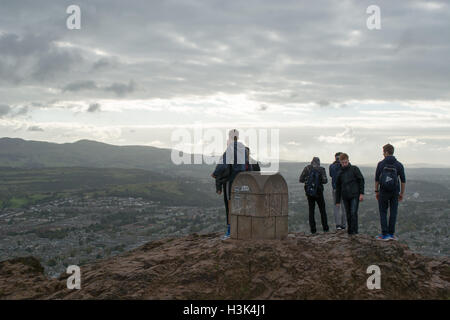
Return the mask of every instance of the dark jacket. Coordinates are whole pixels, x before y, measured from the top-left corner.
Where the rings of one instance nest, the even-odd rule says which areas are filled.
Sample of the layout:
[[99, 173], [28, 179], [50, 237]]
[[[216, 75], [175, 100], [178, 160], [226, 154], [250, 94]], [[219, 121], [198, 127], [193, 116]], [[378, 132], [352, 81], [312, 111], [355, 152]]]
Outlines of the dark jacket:
[[[406, 183], [406, 179], [405, 175], [404, 166], [393, 156], [386, 156], [384, 160], [380, 161], [377, 166], [375, 176], [375, 181], [379, 183], [380, 176], [384, 167], [387, 165], [391, 165], [395, 166], [399, 178], [402, 183]], [[400, 191], [400, 183], [397, 183], [397, 193], [401, 192]]]
[[357, 197], [361, 194], [364, 194], [364, 178], [360, 170], [357, 166], [354, 166], [349, 163], [347, 167], [341, 167], [341, 171], [337, 177], [336, 184], [336, 203], [340, 203], [341, 197], [345, 199], [349, 199]]
[[332, 179], [332, 187], [334, 191], [336, 188], [336, 180], [339, 173], [341, 169], [341, 165], [339, 161], [336, 161], [329, 165], [329, 174]]
[[303, 170], [299, 178], [299, 182], [301, 183], [305, 183], [305, 192], [308, 178], [312, 169], [315, 168], [313, 169], [319, 170], [318, 171], [320, 175], [320, 181], [321, 183], [319, 187], [319, 192], [323, 192], [324, 188], [323, 189], [323, 184], [325, 184], [328, 182], [326, 173], [325, 168], [321, 167], [319, 158], [315, 157], [312, 161], [311, 164], [306, 166]]
[[216, 177], [215, 175], [216, 192], [222, 191], [222, 189], [226, 187], [226, 184], [227, 182], [230, 178], [231, 169], [231, 165], [227, 165], [226, 167], [222, 167], [224, 168], [220, 171], [216, 171], [214, 172], [218, 175]]
[[[224, 188], [229, 180], [231, 184], [235, 176], [232, 177], [232, 165], [230, 164], [223, 166], [218, 164], [214, 172], [215, 176], [216, 192], [220, 191]], [[261, 171], [260, 169], [259, 162], [255, 161], [254, 162], [256, 163], [247, 163], [246, 166], [246, 171]]]

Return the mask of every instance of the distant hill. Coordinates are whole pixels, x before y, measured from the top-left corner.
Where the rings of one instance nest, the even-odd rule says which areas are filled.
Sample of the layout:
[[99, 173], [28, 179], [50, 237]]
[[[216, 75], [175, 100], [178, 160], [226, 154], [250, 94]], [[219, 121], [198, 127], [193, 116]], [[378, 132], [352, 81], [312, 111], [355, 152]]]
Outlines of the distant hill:
[[172, 150], [147, 146], [118, 146], [90, 140], [83, 139], [72, 143], [62, 143], [62, 144], [40, 141], [34, 141], [17, 138], [6, 138], [0, 138], [0, 166], [7, 167], [33, 168], [56, 167], [68, 167], [72, 166], [81, 167], [97, 167], [104, 168], [108, 167], [123, 168], [133, 168], [144, 169], [163, 173], [167, 175], [177, 176], [181, 175], [190, 177], [205, 178], [210, 178], [207, 172], [212, 171], [213, 167], [205, 165], [175, 165], [171, 160], [171, 156]]
[[[380, 242], [366, 235], [349, 236], [345, 233], [332, 233], [313, 236], [296, 233], [284, 240], [259, 241], [229, 240], [221, 241], [218, 233], [201, 235], [193, 234], [186, 237], [164, 239], [148, 243], [136, 249], [117, 256], [81, 266], [81, 290], [68, 290], [66, 286], [68, 276], [65, 272], [57, 279], [46, 278], [39, 261], [34, 258], [17, 258], [0, 262], [0, 299], [195, 299], [450, 299], [450, 288], [449, 257], [431, 258], [411, 252], [406, 244], [395, 242]], [[381, 289], [371, 290], [367, 289], [367, 267], [377, 265], [381, 272]]]
[[[85, 139], [70, 143], [64, 143], [60, 144], [41, 141], [34, 141], [17, 138], [0, 138], [0, 167], [38, 168], [57, 167], [125, 168], [144, 169], [174, 177], [183, 177], [206, 183], [212, 183], [210, 175], [215, 165], [199, 164], [191, 164], [175, 165], [171, 160], [172, 150], [148, 146], [118, 146]], [[420, 180], [441, 184], [450, 188], [450, 168], [411, 168], [406, 166], [407, 179]], [[303, 162], [293, 162], [281, 161], [279, 170], [290, 184], [297, 184], [300, 172], [309, 163]], [[361, 166], [360, 167], [368, 185], [372, 185], [377, 162], [382, 159], [374, 159], [373, 167]], [[329, 163], [321, 162], [323, 166], [328, 170]], [[193, 159], [194, 155], [188, 155]]]

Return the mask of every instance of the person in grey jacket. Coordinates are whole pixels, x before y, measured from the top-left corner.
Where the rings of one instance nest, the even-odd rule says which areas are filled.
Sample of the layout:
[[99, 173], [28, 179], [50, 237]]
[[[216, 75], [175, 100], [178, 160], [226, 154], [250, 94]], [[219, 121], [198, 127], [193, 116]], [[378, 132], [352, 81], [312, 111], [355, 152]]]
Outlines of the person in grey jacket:
[[305, 193], [307, 197], [308, 201], [309, 211], [309, 222], [312, 235], [316, 233], [316, 226], [314, 214], [315, 208], [315, 202], [318, 205], [321, 217], [321, 221], [324, 232], [328, 232], [329, 230], [326, 211], [325, 202], [323, 194], [324, 189], [322, 185], [328, 182], [326, 173], [325, 168], [320, 166], [320, 160], [318, 157], [314, 157], [309, 165], [304, 168], [299, 178], [299, 183], [305, 183]]

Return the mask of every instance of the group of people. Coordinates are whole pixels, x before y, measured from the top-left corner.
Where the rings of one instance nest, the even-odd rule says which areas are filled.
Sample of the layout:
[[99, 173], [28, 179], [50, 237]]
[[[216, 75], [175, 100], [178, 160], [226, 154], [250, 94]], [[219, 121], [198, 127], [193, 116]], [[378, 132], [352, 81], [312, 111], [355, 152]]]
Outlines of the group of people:
[[[358, 234], [358, 213], [359, 203], [364, 200], [364, 188], [365, 180], [359, 168], [349, 162], [349, 157], [346, 153], [338, 152], [335, 156], [335, 160], [329, 167], [329, 172], [332, 182], [332, 192], [336, 230], [348, 230], [349, 235]], [[382, 240], [397, 240], [395, 229], [399, 201], [403, 200], [406, 181], [404, 167], [394, 156], [394, 146], [387, 144], [383, 146], [384, 159], [378, 163], [375, 174], [375, 192], [378, 203], [381, 228], [381, 232], [375, 239]], [[320, 166], [320, 161], [319, 157], [314, 157], [309, 165], [304, 168], [299, 178], [299, 183], [304, 183], [305, 193], [308, 199], [310, 228], [312, 235], [317, 232], [315, 220], [315, 204], [317, 203], [319, 209], [323, 231], [329, 232], [324, 194], [324, 184], [328, 183], [327, 175], [324, 167]]]
[[[329, 173], [331, 180], [336, 230], [348, 230], [349, 235], [358, 234], [358, 213], [359, 203], [364, 200], [364, 188], [365, 180], [359, 168], [349, 162], [349, 155], [338, 151], [335, 155], [335, 160], [329, 167]], [[387, 144], [383, 146], [384, 159], [378, 163], [375, 174], [375, 191], [379, 209], [381, 229], [381, 233], [375, 238], [379, 240], [397, 240], [395, 230], [398, 208], [398, 202], [403, 200], [406, 181], [404, 167], [394, 156], [394, 148], [391, 144]], [[244, 171], [260, 171], [259, 163], [250, 157], [250, 150], [239, 141], [239, 132], [235, 129], [229, 131], [227, 148], [211, 176], [216, 179], [216, 192], [224, 196], [227, 226], [227, 231], [223, 239], [229, 238], [230, 234], [229, 203], [231, 192], [231, 186], [238, 173]], [[318, 157], [314, 157], [309, 165], [304, 168], [299, 177], [299, 182], [304, 184], [305, 193], [307, 197], [309, 209], [309, 222], [311, 233], [315, 234], [317, 230], [315, 220], [315, 208], [316, 202], [319, 209], [323, 231], [328, 233], [329, 229], [324, 194], [324, 186], [328, 181], [327, 174]]]

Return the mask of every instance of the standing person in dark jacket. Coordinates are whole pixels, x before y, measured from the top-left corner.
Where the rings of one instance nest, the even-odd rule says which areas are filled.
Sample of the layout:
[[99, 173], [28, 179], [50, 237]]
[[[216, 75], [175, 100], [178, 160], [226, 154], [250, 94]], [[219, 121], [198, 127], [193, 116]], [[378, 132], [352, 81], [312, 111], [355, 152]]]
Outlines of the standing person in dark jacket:
[[[375, 191], [379, 206], [381, 229], [382, 233], [375, 238], [379, 240], [397, 240], [397, 238], [394, 234], [398, 208], [398, 202], [403, 200], [403, 196], [405, 191], [405, 187], [406, 181], [404, 168], [402, 164], [393, 156], [394, 152], [394, 147], [390, 144], [386, 144], [383, 148], [384, 159], [378, 163], [375, 175]], [[390, 209], [389, 223], [387, 220], [387, 213], [389, 207]], [[399, 183], [399, 179], [400, 177], [401, 185]]]
[[[335, 155], [335, 160], [329, 167], [329, 173], [332, 180], [332, 189], [333, 203], [336, 203], [336, 183], [337, 177], [341, 170], [341, 165], [339, 161], [339, 157], [342, 152], [337, 152]], [[346, 218], [345, 207], [343, 204], [339, 207], [334, 205], [334, 214], [336, 226], [336, 230], [346, 230]]]
[[337, 206], [340, 206], [342, 200], [346, 211], [348, 230], [348, 234], [358, 234], [358, 212], [359, 202], [363, 201], [364, 189], [364, 179], [358, 167], [350, 164], [348, 154], [343, 153], [338, 157], [342, 167], [341, 171], [337, 178], [336, 185], [336, 198], [335, 202]]
[[305, 183], [305, 192], [308, 200], [309, 210], [309, 222], [312, 235], [316, 233], [316, 226], [314, 214], [315, 208], [315, 203], [317, 202], [319, 209], [321, 217], [321, 221], [324, 232], [328, 232], [329, 228], [327, 218], [325, 203], [323, 193], [323, 184], [327, 184], [327, 177], [326, 172], [324, 168], [320, 166], [320, 160], [318, 157], [314, 157], [311, 162], [311, 164], [305, 167], [301, 174], [299, 178], [299, 183]]

